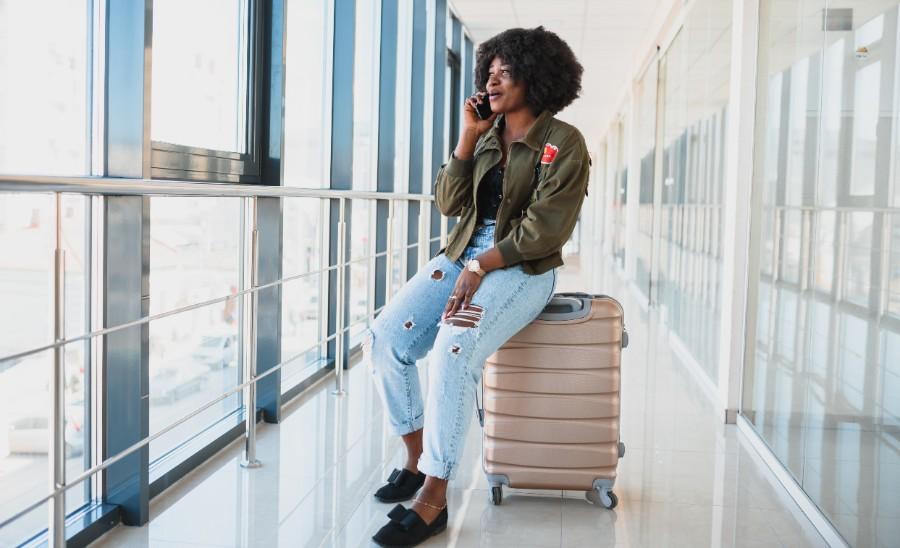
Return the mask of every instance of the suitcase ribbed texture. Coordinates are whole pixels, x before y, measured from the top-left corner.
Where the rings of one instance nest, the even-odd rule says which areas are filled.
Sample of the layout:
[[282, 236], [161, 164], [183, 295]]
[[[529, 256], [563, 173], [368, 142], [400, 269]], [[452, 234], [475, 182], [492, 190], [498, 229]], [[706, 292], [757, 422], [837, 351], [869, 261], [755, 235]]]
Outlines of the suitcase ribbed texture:
[[512, 338], [486, 361], [483, 378], [484, 404], [483, 454], [485, 473], [507, 476], [510, 486], [520, 488], [591, 490], [595, 479], [614, 480], [619, 457], [620, 363], [624, 329], [622, 306], [612, 298], [597, 297], [590, 301], [590, 309], [580, 318], [548, 321], [543, 314]]

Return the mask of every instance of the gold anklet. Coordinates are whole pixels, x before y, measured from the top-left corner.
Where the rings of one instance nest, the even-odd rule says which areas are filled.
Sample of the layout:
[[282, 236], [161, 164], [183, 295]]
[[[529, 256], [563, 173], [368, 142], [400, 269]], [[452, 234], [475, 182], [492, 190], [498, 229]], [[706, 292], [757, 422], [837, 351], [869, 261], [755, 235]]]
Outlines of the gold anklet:
[[412, 502], [417, 503], [435, 510], [441, 511], [445, 509], [446, 507], [446, 503], [445, 505], [440, 507], [421, 500], [417, 498], [414, 498]]

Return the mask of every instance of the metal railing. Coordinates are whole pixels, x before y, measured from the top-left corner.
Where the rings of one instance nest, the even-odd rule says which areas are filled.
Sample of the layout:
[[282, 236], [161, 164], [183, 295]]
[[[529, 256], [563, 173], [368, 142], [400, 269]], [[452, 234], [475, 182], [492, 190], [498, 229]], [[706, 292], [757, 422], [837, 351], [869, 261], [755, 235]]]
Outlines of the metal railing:
[[[372, 318], [382, 307], [346, 326], [344, 314], [347, 267], [358, 262], [386, 256], [385, 303], [389, 300], [393, 290], [394, 255], [418, 246], [418, 265], [422, 265], [427, 261], [431, 244], [437, 241], [446, 246], [448, 226], [447, 218], [441, 215], [440, 236], [431, 239], [426, 206], [435, 199], [431, 195], [280, 187], [93, 177], [0, 176], [0, 193], [52, 193], [55, 197], [55, 242], [53, 272], [53, 343], [0, 357], [0, 365], [50, 350], [54, 353], [50, 391], [52, 395], [49, 425], [49, 457], [50, 488], [48, 494], [0, 522], [1, 529], [49, 502], [48, 545], [55, 547], [65, 546], [65, 492], [118, 462], [239, 391], [243, 393], [246, 427], [242, 466], [255, 469], [261, 465], [256, 453], [256, 384], [314, 348], [335, 341], [335, 395], [344, 395], [345, 336], [351, 328]], [[250, 242], [250, 281], [237, 292], [67, 338], [65, 331], [65, 253], [63, 246], [61, 198], [63, 194], [107, 196], [162, 196], [239, 198], [250, 215], [242, 236]], [[67, 482], [65, 467], [65, 346], [76, 342], [89, 340], [186, 312], [238, 299], [248, 312], [249, 328], [241, 322], [240, 333], [247, 357], [247, 366], [243, 369], [242, 382], [117, 454], [102, 460]], [[259, 285], [259, 235], [257, 219], [257, 198], [306, 198], [338, 201], [337, 240], [337, 261], [321, 269], [279, 279], [265, 284]], [[336, 330], [302, 352], [278, 363], [261, 374], [257, 374], [256, 353], [257, 309], [260, 291], [309, 276], [322, 275], [336, 270]], [[347, 261], [345, 254], [347, 239], [346, 205], [348, 200], [388, 201], [386, 250]], [[419, 202], [417, 243], [396, 249], [394, 238], [395, 206], [397, 202]], [[246, 280], [244, 260], [240, 262], [240, 279]]]

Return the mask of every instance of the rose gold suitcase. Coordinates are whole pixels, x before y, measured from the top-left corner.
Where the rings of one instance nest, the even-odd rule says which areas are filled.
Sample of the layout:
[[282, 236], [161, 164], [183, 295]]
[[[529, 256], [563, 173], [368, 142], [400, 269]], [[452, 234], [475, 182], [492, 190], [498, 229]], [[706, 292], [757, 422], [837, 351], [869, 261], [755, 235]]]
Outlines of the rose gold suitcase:
[[625, 449], [619, 438], [620, 390], [620, 355], [628, 341], [622, 306], [609, 296], [578, 293], [555, 294], [538, 318], [515, 335], [486, 361], [483, 377], [482, 392], [483, 409], [478, 410], [483, 429], [483, 467], [491, 489], [491, 503], [501, 504], [503, 485], [518, 488], [585, 490], [590, 502], [614, 509], [618, 497], [612, 492], [618, 461]]

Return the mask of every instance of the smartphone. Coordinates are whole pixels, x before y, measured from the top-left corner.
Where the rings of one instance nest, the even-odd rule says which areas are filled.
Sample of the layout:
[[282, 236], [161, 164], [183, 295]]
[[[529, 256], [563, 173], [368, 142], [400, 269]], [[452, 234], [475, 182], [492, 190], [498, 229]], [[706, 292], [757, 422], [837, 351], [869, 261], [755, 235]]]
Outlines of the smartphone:
[[486, 120], [490, 118], [493, 114], [489, 101], [489, 97], [486, 94], [483, 98], [482, 103], [476, 103], [476, 113], [478, 117], [482, 120]]

